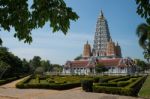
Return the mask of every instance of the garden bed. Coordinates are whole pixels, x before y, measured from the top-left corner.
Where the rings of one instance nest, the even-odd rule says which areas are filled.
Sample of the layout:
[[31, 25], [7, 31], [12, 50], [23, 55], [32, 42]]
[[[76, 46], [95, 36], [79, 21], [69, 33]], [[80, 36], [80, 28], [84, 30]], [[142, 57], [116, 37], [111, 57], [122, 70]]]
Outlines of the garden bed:
[[29, 77], [18, 83], [16, 85], [17, 88], [31, 88], [46, 89], [51, 89], [62, 90], [69, 89], [77, 87], [80, 87], [81, 86], [81, 82], [80, 82], [82, 78], [86, 78], [85, 76], [81, 77], [82, 76], [54, 76], [38, 77], [33, 76]]
[[104, 93], [113, 94], [126, 95], [133, 96], [137, 96], [138, 93], [140, 89], [146, 78], [146, 76], [124, 76], [126, 77], [118, 78], [114, 79], [109, 81], [109, 80], [106, 82], [98, 83], [94, 83], [93, 86], [93, 92]]

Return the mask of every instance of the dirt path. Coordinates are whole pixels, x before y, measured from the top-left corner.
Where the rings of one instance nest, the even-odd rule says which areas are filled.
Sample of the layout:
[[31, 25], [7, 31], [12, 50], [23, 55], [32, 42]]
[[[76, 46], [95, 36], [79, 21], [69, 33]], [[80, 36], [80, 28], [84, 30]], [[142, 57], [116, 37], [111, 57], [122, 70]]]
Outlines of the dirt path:
[[1, 86], [0, 87], [3, 88], [16, 88], [15, 84], [16, 86], [16, 82], [17, 83], [26, 78], [25, 76], [24, 78], [22, 78], [18, 80], [13, 81], [7, 84], [5, 84]]
[[0, 99], [141, 99], [143, 98], [131, 97], [125, 96], [113, 95], [101, 93], [91, 93], [82, 91], [81, 87], [76, 88], [68, 90], [61, 91], [55, 90], [38, 89], [19, 89], [15, 88], [15, 84], [20, 81], [24, 79], [24, 78], [17, 80], [12, 82], [8, 84], [6, 84], [2, 86], [0, 86]]

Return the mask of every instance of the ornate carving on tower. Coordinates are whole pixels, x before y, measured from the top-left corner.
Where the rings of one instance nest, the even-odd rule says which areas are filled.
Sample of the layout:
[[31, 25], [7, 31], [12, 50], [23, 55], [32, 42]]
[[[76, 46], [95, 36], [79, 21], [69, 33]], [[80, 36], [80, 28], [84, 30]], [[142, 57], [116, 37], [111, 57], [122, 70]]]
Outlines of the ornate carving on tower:
[[110, 35], [108, 27], [107, 21], [104, 16], [102, 10], [101, 13], [99, 17], [98, 18], [96, 26], [96, 30], [94, 40], [93, 51], [93, 55], [96, 56], [106, 56], [107, 41], [108, 42], [110, 38]]
[[115, 44], [112, 40], [111, 37], [109, 42], [107, 42], [106, 57], [107, 56], [116, 57], [116, 48]]
[[87, 42], [84, 46], [83, 55], [83, 57], [90, 57], [91, 55], [91, 47], [89, 43], [88, 45], [88, 40]]

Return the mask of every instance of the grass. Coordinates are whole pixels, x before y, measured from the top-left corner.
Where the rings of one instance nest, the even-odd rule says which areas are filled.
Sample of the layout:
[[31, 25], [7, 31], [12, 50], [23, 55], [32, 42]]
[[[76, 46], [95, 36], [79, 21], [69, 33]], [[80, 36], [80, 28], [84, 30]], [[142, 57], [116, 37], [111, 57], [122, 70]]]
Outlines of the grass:
[[147, 78], [140, 91], [139, 94], [140, 97], [149, 98], [150, 98], [150, 74]]

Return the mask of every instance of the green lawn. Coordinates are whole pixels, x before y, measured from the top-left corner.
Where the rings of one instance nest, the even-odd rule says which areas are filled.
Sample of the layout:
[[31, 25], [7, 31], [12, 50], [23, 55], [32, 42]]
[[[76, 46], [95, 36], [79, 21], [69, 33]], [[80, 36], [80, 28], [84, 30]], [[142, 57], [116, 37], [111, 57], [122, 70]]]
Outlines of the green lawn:
[[150, 98], [150, 74], [147, 78], [140, 91], [139, 94], [140, 97], [149, 98]]

